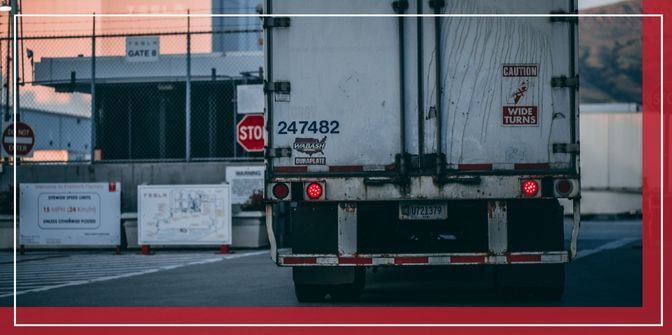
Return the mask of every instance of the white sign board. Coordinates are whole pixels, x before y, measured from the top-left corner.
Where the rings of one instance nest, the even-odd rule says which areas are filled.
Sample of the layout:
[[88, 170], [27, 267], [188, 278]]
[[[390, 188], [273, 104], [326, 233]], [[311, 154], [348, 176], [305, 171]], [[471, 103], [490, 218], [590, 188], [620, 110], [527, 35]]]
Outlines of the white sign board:
[[238, 85], [236, 94], [237, 108], [237, 114], [264, 114], [264, 98], [263, 85], [259, 84], [260, 85]]
[[126, 51], [125, 58], [126, 62], [153, 62], [158, 60], [160, 52], [160, 40], [158, 36], [150, 36], [146, 37], [126, 37]]
[[121, 187], [120, 183], [66, 183], [64, 184], [20, 184], [20, 244], [27, 245], [120, 245], [120, 199]]
[[225, 184], [215, 185], [138, 185], [138, 244], [143, 245], [218, 245], [231, 244], [231, 201], [230, 186]]
[[254, 193], [261, 193], [263, 196], [264, 184], [264, 174], [265, 168], [262, 166], [230, 166], [226, 168], [226, 181], [231, 185], [232, 203], [235, 204], [243, 204], [250, 200], [250, 199]]

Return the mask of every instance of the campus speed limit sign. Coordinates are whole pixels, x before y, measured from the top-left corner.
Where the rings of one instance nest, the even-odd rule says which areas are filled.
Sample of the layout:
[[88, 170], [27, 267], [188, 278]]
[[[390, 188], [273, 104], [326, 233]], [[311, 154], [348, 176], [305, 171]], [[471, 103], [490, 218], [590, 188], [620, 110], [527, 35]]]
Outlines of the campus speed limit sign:
[[265, 142], [264, 139], [264, 116], [261, 114], [255, 114], [253, 115], [246, 115], [237, 125], [237, 141], [247, 152], [259, 152], [263, 151]]

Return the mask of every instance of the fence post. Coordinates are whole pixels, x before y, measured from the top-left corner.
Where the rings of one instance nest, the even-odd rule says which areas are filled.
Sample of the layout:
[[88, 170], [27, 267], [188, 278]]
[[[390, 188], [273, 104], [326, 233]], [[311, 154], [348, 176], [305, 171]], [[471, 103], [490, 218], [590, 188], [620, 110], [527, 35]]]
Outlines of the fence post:
[[187, 68], [185, 100], [185, 140], [186, 144], [185, 151], [185, 158], [188, 163], [191, 159], [191, 126], [191, 58], [191, 45], [190, 22], [190, 10], [187, 10], [187, 30], [186, 41], [187, 45], [186, 66]]
[[93, 19], [92, 28], [92, 39], [91, 62], [91, 88], [90, 86], [91, 93], [91, 140], [90, 147], [91, 155], [90, 159], [92, 164], [95, 162], [97, 133], [96, 93], [96, 15], [94, 11], [92, 19]]
[[[20, 54], [17, 49], [19, 46], [17, 39], [20, 35], [19, 27], [17, 24], [17, 15], [19, 12], [18, 0], [16, 1], [11, 1], [11, 11], [9, 15], [11, 17], [13, 17], [13, 27], [14, 25], [13, 33], [14, 37], [12, 61], [14, 85], [15, 92], [13, 92], [14, 96], [15, 111], [16, 115], [14, 117], [14, 124], [21, 121], [20, 116], [20, 87], [19, 89], [21, 79], [18, 72], [19, 70], [19, 63], [18, 58]], [[16, 165], [20, 165], [20, 160], [14, 155], [14, 160]], [[8, 28], [11, 36], [12, 28]], [[14, 127], [14, 131], [16, 131], [16, 127]]]
[[236, 158], [237, 156], [237, 146], [238, 148], [237, 139], [237, 121], [238, 123], [237, 116], [238, 116], [237, 109], [237, 91], [234, 79], [233, 77], [229, 77], [232, 89], [232, 94], [233, 98], [231, 99], [233, 114], [232, 130], [233, 157]]
[[7, 42], [6, 57], [6, 74], [5, 78], [6, 84], [5, 92], [6, 96], [5, 103], [5, 110], [4, 121], [9, 122], [12, 118], [12, 111], [10, 111], [10, 104], [11, 98], [10, 93], [11, 81], [10, 83], [11, 73], [11, 57], [12, 37], [11, 33], [12, 21], [12, 17], [10, 13], [7, 23], [8, 25], [7, 33], [7, 37], [6, 44]]

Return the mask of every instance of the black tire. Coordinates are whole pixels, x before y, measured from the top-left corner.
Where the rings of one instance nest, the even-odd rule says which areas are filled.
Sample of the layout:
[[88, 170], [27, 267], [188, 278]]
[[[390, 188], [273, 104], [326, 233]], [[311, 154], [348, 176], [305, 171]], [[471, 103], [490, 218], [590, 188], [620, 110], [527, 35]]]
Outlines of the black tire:
[[331, 285], [328, 290], [331, 297], [332, 301], [337, 302], [356, 302], [360, 300], [361, 294], [365, 286], [365, 268], [357, 268], [355, 271], [355, 281], [351, 284]]
[[347, 285], [335, 285], [330, 287], [329, 291], [333, 302], [356, 302], [360, 300], [362, 290], [353, 284], [349, 284]]
[[[509, 223], [509, 251], [517, 252], [538, 251], [561, 251], [565, 249], [564, 242], [563, 211], [557, 200], [531, 200], [527, 201], [511, 202], [508, 215]], [[495, 266], [495, 286], [501, 295], [505, 296], [543, 301], [557, 301], [561, 299], [564, 292], [565, 280], [565, 264], [523, 264], [501, 265]]]
[[564, 292], [565, 284], [565, 269], [564, 264], [536, 264], [534, 265], [503, 265], [495, 268], [495, 285], [499, 294], [504, 297], [511, 297], [517, 299], [544, 301], [557, 301], [561, 300]]
[[542, 268], [534, 272], [538, 273], [540, 272], [545, 274], [548, 273], [545, 284], [540, 287], [533, 287], [531, 291], [532, 297], [538, 300], [545, 301], [561, 301], [565, 288], [565, 264], [546, 264], [544, 265], [537, 265]]
[[537, 289], [536, 291], [532, 291], [531, 294], [534, 299], [541, 301], [545, 301], [554, 302], [561, 301], [564, 293], [564, 287], [559, 288], [555, 288]]
[[324, 286], [316, 285], [309, 285], [295, 284], [295, 295], [298, 301], [303, 303], [316, 302], [320, 302], [324, 301], [327, 292]]

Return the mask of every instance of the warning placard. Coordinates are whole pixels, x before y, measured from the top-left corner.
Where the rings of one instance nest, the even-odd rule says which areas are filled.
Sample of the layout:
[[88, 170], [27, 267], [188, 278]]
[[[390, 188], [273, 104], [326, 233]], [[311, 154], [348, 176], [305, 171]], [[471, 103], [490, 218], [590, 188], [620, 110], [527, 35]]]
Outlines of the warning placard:
[[502, 125], [507, 126], [538, 126], [539, 122], [539, 87], [538, 82], [539, 72], [539, 68], [538, 64], [502, 64]]
[[536, 125], [538, 121], [538, 110], [537, 106], [504, 106], [503, 109], [503, 125]]

